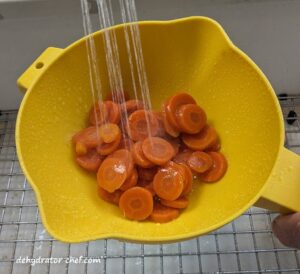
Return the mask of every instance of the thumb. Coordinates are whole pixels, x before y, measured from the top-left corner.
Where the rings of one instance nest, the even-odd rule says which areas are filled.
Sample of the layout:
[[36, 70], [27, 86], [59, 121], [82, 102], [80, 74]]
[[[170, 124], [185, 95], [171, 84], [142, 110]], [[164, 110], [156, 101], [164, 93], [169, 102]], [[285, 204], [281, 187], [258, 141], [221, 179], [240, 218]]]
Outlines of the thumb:
[[296, 213], [292, 214], [286, 215], [281, 215], [279, 216], [273, 221], [272, 226], [273, 231], [276, 236], [280, 241], [283, 244], [287, 246], [296, 248], [300, 249], [300, 213]]

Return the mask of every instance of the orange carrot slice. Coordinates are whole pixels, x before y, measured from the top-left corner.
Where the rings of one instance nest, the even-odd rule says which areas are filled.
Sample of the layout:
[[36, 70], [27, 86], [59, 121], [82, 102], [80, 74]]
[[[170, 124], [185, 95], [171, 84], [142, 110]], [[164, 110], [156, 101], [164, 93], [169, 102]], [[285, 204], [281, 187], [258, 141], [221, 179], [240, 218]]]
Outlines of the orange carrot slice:
[[130, 188], [134, 187], [137, 183], [138, 179], [138, 174], [136, 169], [132, 169], [134, 170], [131, 173], [131, 174], [122, 185], [120, 188], [120, 190], [125, 191]]
[[137, 110], [144, 109], [144, 105], [142, 101], [133, 99], [131, 100], [129, 100], [124, 103], [123, 102], [124, 106], [123, 108], [126, 109], [127, 115], [129, 115], [136, 111]]
[[[132, 140], [137, 141], [143, 140], [149, 136], [154, 136], [157, 134], [158, 130], [158, 123], [157, 119], [155, 115], [149, 111], [141, 110], [137, 110], [130, 115], [128, 119], [128, 134], [131, 138]], [[147, 124], [147, 119], [149, 123], [149, 125], [147, 125]]]
[[173, 159], [174, 162], [178, 164], [187, 164], [188, 160], [192, 153], [192, 150], [188, 149], [186, 150], [185, 150], [181, 152], [177, 153]]
[[184, 168], [185, 174], [184, 187], [182, 192], [181, 195], [182, 196], [184, 196], [190, 193], [192, 189], [193, 181], [193, 175], [191, 169], [185, 164], [179, 164]]
[[169, 142], [172, 146], [174, 150], [174, 155], [178, 154], [179, 152], [179, 150], [181, 146], [181, 140], [179, 138], [167, 137], [164, 139]]
[[73, 136], [72, 140], [75, 144], [79, 142], [87, 148], [94, 148], [102, 143], [102, 141], [99, 135], [99, 131], [97, 132], [98, 128], [93, 126], [84, 129], [80, 131]]
[[166, 117], [168, 121], [175, 130], [180, 131], [180, 127], [177, 120], [177, 113], [179, 109], [182, 105], [191, 104], [196, 104], [195, 99], [194, 101], [193, 97], [186, 93], [181, 93], [177, 94], [168, 99], [165, 106], [166, 116]]
[[194, 150], [204, 150], [209, 147], [217, 141], [218, 137], [216, 132], [214, 128], [208, 125], [206, 126], [205, 126], [203, 130], [202, 130], [198, 133], [193, 135], [187, 134], [182, 134], [182, 140], [187, 147]]
[[197, 152], [193, 152], [188, 160], [188, 164], [191, 169], [199, 173], [203, 173], [209, 169], [213, 164], [213, 160], [211, 156], [207, 153], [200, 151], [195, 151]]
[[176, 118], [180, 129], [183, 132], [191, 134], [195, 134], [201, 131], [204, 127], [206, 125], [207, 119], [206, 115], [202, 108], [197, 105], [193, 104], [187, 104], [179, 107]]
[[183, 190], [184, 186], [184, 179], [182, 175], [179, 171], [179, 170], [171, 166], [167, 166], [160, 169], [155, 176], [153, 180], [153, 185], [155, 192], [159, 197], [163, 199], [173, 201], [171, 200], [176, 200], [181, 194]]
[[205, 182], [215, 182], [221, 179], [225, 174], [228, 166], [227, 161], [223, 154], [222, 154], [219, 152], [209, 152], [208, 154], [210, 155], [213, 161], [213, 164], [211, 168], [204, 173], [199, 175], [201, 180]]
[[132, 140], [130, 138], [122, 136], [120, 143], [118, 148], [121, 149], [126, 149], [131, 150], [131, 148], [132, 148], [134, 144]]
[[89, 150], [87, 153], [87, 154], [79, 156], [76, 157], [76, 162], [83, 168], [89, 171], [96, 172], [98, 169], [102, 161], [103, 157], [98, 154], [95, 150]]
[[117, 124], [120, 122], [120, 112], [119, 105], [112, 101], [105, 101], [104, 103], [106, 107], [107, 111], [107, 120], [106, 122]]
[[134, 144], [132, 148], [132, 156], [134, 160], [135, 163], [139, 166], [145, 168], [149, 168], [153, 166], [153, 163], [146, 158], [143, 152], [142, 147], [142, 142], [140, 141]]
[[166, 138], [167, 137], [167, 133], [164, 126], [163, 115], [163, 113], [159, 111], [156, 111], [152, 113], [156, 116], [158, 123], [158, 131], [156, 135], [158, 137]]
[[100, 144], [97, 148], [97, 152], [101, 155], [108, 155], [115, 151], [119, 146], [121, 138], [121, 135], [119, 135], [116, 140], [110, 143], [104, 143], [104, 142]]
[[118, 149], [112, 154], [108, 157], [115, 158], [116, 158], [123, 162], [126, 167], [127, 175], [128, 176], [130, 176], [132, 173], [134, 168], [134, 164], [131, 152], [127, 149]]
[[107, 107], [103, 102], [99, 101], [100, 102], [95, 103], [95, 105], [91, 108], [89, 116], [89, 122], [90, 124], [95, 126], [96, 124], [100, 125], [107, 121], [108, 116], [108, 112]]
[[179, 130], [178, 130], [170, 124], [167, 118], [165, 108], [165, 104], [163, 104], [162, 111], [162, 120], [164, 127], [165, 131], [171, 136], [175, 138], [176, 137], [178, 137], [180, 133]]
[[217, 152], [220, 151], [221, 147], [220, 140], [218, 139], [217, 141], [206, 149], [204, 150], [208, 152], [213, 151]]
[[122, 192], [123, 191], [117, 190], [112, 193], [109, 192], [102, 188], [98, 186], [98, 196], [103, 200], [110, 203], [118, 205], [119, 204], [119, 200], [121, 196]]
[[106, 158], [102, 163], [98, 171], [97, 176], [98, 185], [107, 191], [111, 193], [120, 188], [121, 186], [125, 181], [127, 177], [127, 171], [126, 166], [123, 161], [117, 158]]
[[165, 206], [158, 203], [157, 202], [154, 206], [153, 211], [150, 216], [150, 220], [157, 223], [165, 223], [171, 221], [175, 219], [179, 216], [179, 210], [174, 208], [168, 207]]
[[136, 220], [144, 220], [149, 217], [153, 210], [153, 198], [151, 194], [147, 189], [140, 187], [134, 187], [127, 190], [122, 194], [119, 202], [119, 206], [125, 217], [129, 219]]
[[87, 148], [83, 143], [79, 142], [77, 142], [75, 146], [75, 150], [76, 154], [80, 156], [81, 155], [85, 155], [87, 152]]
[[111, 143], [119, 138], [121, 134], [121, 132], [118, 126], [118, 125], [111, 123], [107, 123], [102, 125], [99, 127], [99, 135], [102, 140], [106, 143]]
[[189, 202], [187, 198], [186, 197], [183, 197], [179, 198], [177, 200], [171, 201], [161, 199], [160, 201], [162, 205], [173, 208], [182, 209], [186, 208], [188, 206]]
[[148, 137], [143, 141], [142, 145], [142, 149], [144, 154], [147, 159], [154, 163], [158, 165], [162, 165], [168, 162], [175, 154], [174, 148], [173, 147], [170, 143], [163, 139], [159, 137]]

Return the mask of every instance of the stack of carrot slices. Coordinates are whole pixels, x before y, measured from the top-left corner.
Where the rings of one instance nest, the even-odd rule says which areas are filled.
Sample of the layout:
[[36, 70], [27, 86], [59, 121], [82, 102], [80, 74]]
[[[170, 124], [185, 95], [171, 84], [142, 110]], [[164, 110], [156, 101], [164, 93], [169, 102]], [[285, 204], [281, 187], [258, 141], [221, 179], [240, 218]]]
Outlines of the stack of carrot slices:
[[92, 108], [89, 115], [89, 126], [73, 136], [77, 163], [86, 170], [97, 173], [98, 191], [99, 197], [110, 203], [118, 205], [125, 217], [132, 220], [142, 221], [147, 219], [160, 223], [168, 222], [178, 217], [181, 210], [188, 207], [189, 202], [188, 198], [193, 186], [193, 177], [197, 177], [203, 182], [211, 183], [220, 180], [227, 171], [227, 161], [223, 154], [219, 152], [221, 147], [217, 132], [207, 121], [206, 113], [196, 102], [193, 97], [186, 93], [180, 93], [173, 96], [163, 103], [161, 111], [146, 110], [143, 103], [138, 100], [130, 100], [126, 95], [126, 102], [121, 103], [110, 100], [96, 103]]

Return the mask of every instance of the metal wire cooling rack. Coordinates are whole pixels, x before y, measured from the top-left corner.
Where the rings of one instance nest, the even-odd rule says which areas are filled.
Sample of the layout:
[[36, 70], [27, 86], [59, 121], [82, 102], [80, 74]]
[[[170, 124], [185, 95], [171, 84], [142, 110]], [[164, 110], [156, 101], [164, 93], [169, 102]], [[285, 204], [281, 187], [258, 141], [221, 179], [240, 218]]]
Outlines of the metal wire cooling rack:
[[[51, 238], [44, 229], [40, 219], [34, 193], [24, 176], [20, 168], [16, 153], [14, 138], [15, 121], [17, 110], [3, 111], [0, 117], [0, 273], [121, 273], [255, 273], [300, 273], [300, 255], [299, 251], [282, 246], [273, 235], [271, 229], [271, 220], [277, 214], [256, 208], [252, 208], [238, 219], [215, 232], [208, 235], [180, 243], [160, 245], [145, 245], [124, 243], [114, 240], [102, 240], [76, 244], [66, 244]], [[288, 120], [291, 124], [286, 123], [286, 146], [300, 154], [300, 124], [298, 118], [293, 117], [296, 113], [300, 113], [300, 96], [283, 96], [280, 101], [285, 117], [291, 116]], [[53, 262], [32, 264], [28, 263], [22, 264], [17, 261], [21, 258], [53, 258]], [[98, 259], [93, 263], [75, 263], [75, 259], [79, 260], [81, 255], [82, 262], [86, 259]], [[54, 263], [55, 258], [62, 258], [62, 263]], [[66, 262], [71, 258], [72, 262]]]

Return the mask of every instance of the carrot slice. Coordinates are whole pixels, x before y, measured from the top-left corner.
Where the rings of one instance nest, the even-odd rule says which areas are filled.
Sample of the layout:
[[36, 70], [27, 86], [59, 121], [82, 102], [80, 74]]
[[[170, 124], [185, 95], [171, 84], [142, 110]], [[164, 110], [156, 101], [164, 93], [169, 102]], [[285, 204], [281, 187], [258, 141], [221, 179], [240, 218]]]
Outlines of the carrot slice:
[[162, 205], [173, 208], [182, 209], [186, 208], [188, 206], [189, 202], [187, 198], [186, 197], [183, 197], [179, 198], [177, 200], [171, 201], [161, 199], [160, 201]]
[[81, 155], [85, 155], [87, 152], [87, 148], [83, 143], [79, 142], [77, 142], [75, 146], [75, 150], [76, 154], [80, 156]]
[[127, 177], [127, 170], [125, 165], [123, 161], [117, 158], [107, 158], [101, 164], [97, 174], [97, 179], [98, 185], [107, 191], [111, 193], [120, 188], [121, 186], [125, 181]]
[[206, 125], [207, 119], [206, 115], [203, 109], [197, 105], [193, 104], [187, 104], [179, 107], [176, 116], [179, 127], [181, 131], [187, 133], [191, 134], [195, 134], [201, 131], [204, 127]]
[[148, 190], [152, 194], [153, 198], [156, 194], [153, 187], [153, 182], [144, 180], [138, 180], [138, 186], [142, 187]]
[[165, 108], [165, 104], [163, 104], [162, 111], [162, 120], [164, 127], [165, 131], [171, 136], [174, 137], [178, 137], [180, 133], [180, 132], [169, 123], [166, 116]]
[[120, 121], [120, 112], [119, 105], [112, 101], [105, 101], [104, 103], [106, 107], [107, 111], [107, 122], [114, 123], [114, 124], [118, 124]]
[[167, 207], [158, 203], [157, 202], [154, 206], [153, 211], [150, 216], [150, 220], [151, 220], [157, 223], [165, 223], [171, 221], [175, 219], [179, 216], [179, 210], [174, 208]]
[[208, 125], [206, 126], [205, 126], [203, 130], [202, 130], [198, 133], [193, 135], [187, 134], [182, 134], [182, 140], [187, 147], [194, 150], [204, 150], [209, 147], [217, 141], [218, 137], [216, 132], [214, 128]]
[[118, 148], [121, 149], [127, 149], [131, 150], [131, 148], [132, 148], [134, 144], [132, 140], [130, 138], [126, 137], [123, 136], [121, 139], [120, 143]]
[[129, 100], [122, 104], [124, 105], [123, 108], [126, 109], [127, 115], [129, 115], [136, 111], [137, 110], [144, 109], [144, 105], [142, 101], [133, 99], [131, 100]]
[[211, 156], [207, 153], [201, 151], [197, 151], [192, 153], [188, 160], [188, 164], [191, 169], [199, 173], [203, 173], [209, 169], [213, 164], [213, 160]]
[[216, 152], [220, 151], [221, 147], [220, 140], [217, 140], [217, 141], [206, 149], [204, 150], [208, 152], [210, 151], [214, 151]]
[[97, 127], [93, 126], [84, 129], [80, 131], [73, 136], [72, 140], [75, 144], [79, 142], [83, 144], [86, 148], [94, 148], [102, 143], [102, 141], [99, 135], [99, 130], [97, 133]]
[[153, 210], [153, 198], [151, 194], [147, 189], [140, 187], [134, 187], [127, 190], [122, 194], [119, 202], [119, 206], [125, 217], [129, 219], [136, 220], [144, 220], [149, 217]]
[[102, 188], [98, 186], [98, 196], [103, 200], [110, 203], [118, 205], [120, 197], [121, 197], [123, 191], [117, 190], [112, 193], [109, 192]]
[[138, 167], [138, 174], [139, 178], [141, 178], [143, 180], [148, 181], [152, 181], [154, 177], [158, 170], [158, 168], [157, 167], [147, 168]]
[[125, 149], [119, 149], [114, 152], [114, 153], [109, 156], [111, 158], [116, 158], [123, 162], [126, 167], [127, 172], [127, 176], [130, 176], [132, 173], [134, 168], [134, 164], [131, 152], [129, 150]]
[[132, 169], [134, 170], [131, 173], [131, 174], [122, 185], [120, 188], [120, 190], [125, 191], [130, 188], [134, 187], [137, 183], [138, 179], [138, 174], [136, 169]]
[[173, 159], [174, 162], [178, 164], [187, 164], [188, 160], [192, 153], [193, 152], [189, 149], [185, 150], [181, 152], [177, 153]]
[[225, 175], [227, 168], [227, 163], [225, 156], [219, 152], [209, 152], [208, 154], [210, 155], [213, 161], [213, 164], [211, 168], [204, 173], [202, 174], [200, 174], [200, 179], [205, 182], [215, 182], [219, 180]]
[[[128, 133], [132, 140], [137, 141], [143, 140], [150, 135], [150, 136], [154, 136], [157, 135], [158, 129], [158, 123], [157, 119], [155, 115], [149, 111], [141, 110], [137, 110], [130, 115], [128, 119]], [[149, 123], [149, 125], [147, 125], [147, 124], [147, 119]]]
[[168, 121], [175, 130], [180, 131], [180, 127], [176, 116], [180, 106], [188, 104], [196, 104], [195, 99], [194, 101], [193, 97], [186, 93], [181, 93], [177, 94], [168, 99], [165, 106], [166, 116], [166, 117]]
[[121, 135], [119, 135], [117, 139], [114, 141], [110, 143], [104, 143], [104, 142], [100, 144], [97, 148], [97, 152], [101, 155], [108, 155], [115, 151], [119, 146], [121, 139]]
[[193, 175], [191, 169], [185, 164], [178, 164], [183, 167], [184, 171], [185, 180], [184, 181], [184, 186], [183, 190], [181, 194], [181, 196], [185, 196], [189, 194], [191, 192], [193, 184]]
[[96, 102], [92, 108], [91, 108], [89, 116], [89, 122], [90, 124], [95, 126], [96, 124], [100, 125], [106, 121], [107, 121], [108, 115], [107, 105], [100, 101]]
[[98, 154], [95, 150], [89, 150], [86, 155], [78, 156], [76, 158], [76, 162], [83, 168], [89, 171], [95, 172], [96, 171], [97, 171], [102, 161], [103, 157]]
[[176, 155], [179, 151], [181, 144], [181, 142], [179, 138], [166, 137], [165, 140], [169, 142], [172, 146], [174, 150], [174, 155]]
[[181, 194], [183, 190], [184, 186], [184, 179], [182, 175], [178, 170], [171, 166], [167, 166], [160, 169], [155, 176], [153, 182], [153, 186], [156, 194], [161, 198], [167, 200], [176, 200]]
[[102, 140], [106, 143], [111, 143], [119, 138], [121, 134], [121, 132], [118, 126], [118, 125], [111, 123], [106, 123], [108, 124], [104, 124], [99, 127], [99, 135]]
[[153, 166], [153, 163], [146, 158], [143, 152], [142, 147], [142, 142], [140, 141], [134, 144], [132, 148], [132, 156], [134, 160], [135, 163], [141, 167], [145, 168], [149, 168]]
[[163, 139], [159, 137], [148, 137], [143, 141], [142, 145], [142, 149], [145, 156], [145, 157], [153, 163], [158, 165], [162, 165], [168, 162], [175, 154], [174, 148], [173, 147], [170, 143]]
[[163, 118], [163, 113], [159, 111], [156, 111], [152, 113], [156, 116], [158, 123], [158, 131], [156, 135], [156, 136], [164, 138], [167, 137], [167, 133], [165, 129]]
[[[129, 100], [130, 97], [128, 92], [126, 91], [110, 91], [106, 96], [106, 100], [113, 101], [120, 104], [124, 102], [123, 98], [124, 100], [125, 98], [125, 101]], [[114, 97], [116, 98], [113, 98]]]

